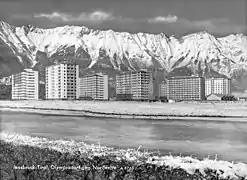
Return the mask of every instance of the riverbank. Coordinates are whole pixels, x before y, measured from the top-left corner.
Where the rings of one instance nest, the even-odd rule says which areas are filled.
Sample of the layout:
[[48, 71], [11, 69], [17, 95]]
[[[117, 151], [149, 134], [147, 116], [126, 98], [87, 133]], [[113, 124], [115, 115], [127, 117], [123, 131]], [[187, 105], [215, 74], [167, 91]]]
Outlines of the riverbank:
[[194, 102], [188, 103], [184, 102], [174, 103], [162, 103], [132, 102], [113, 102], [109, 101], [105, 102], [95, 101], [0, 101], [0, 110], [5, 111], [10, 111], [32, 113], [46, 114], [53, 115], [57, 115], [80, 116], [113, 118], [142, 119], [155, 119], [159, 120], [164, 119], [176, 119], [203, 120], [240, 121], [247, 122], [247, 102], [225, 103], [206, 103]]
[[1, 146], [0, 154], [3, 158], [2, 175], [6, 175], [6, 180], [10, 176], [14, 176], [18, 178], [28, 179], [31, 177], [37, 179], [47, 179], [52, 176], [53, 178], [80, 179], [86, 178], [93, 179], [95, 176], [101, 179], [112, 179], [109, 177], [114, 177], [118, 176], [118, 179], [178, 179], [213, 179], [215, 178], [224, 180], [229, 179], [247, 179], [247, 165], [243, 163], [237, 163], [206, 159], [199, 160], [191, 157], [173, 156], [163, 156], [162, 154], [151, 152], [142, 152], [137, 149], [116, 149], [108, 147], [103, 147], [99, 145], [89, 145], [83, 142], [79, 142], [60, 140], [55, 140], [5, 132], [0, 132]]
[[1, 116], [1, 111], [4, 112], [11, 113], [9, 112], [16, 113], [20, 113], [35, 114], [51, 116], [59, 116], [80, 117], [89, 117], [106, 118], [125, 119], [129, 119], [129, 120], [133, 119], [150, 120], [173, 120], [194, 121], [204, 121], [225, 122], [234, 122], [247, 123], [247, 119], [244, 117], [224, 117], [218, 116], [220, 117], [194, 116], [188, 116], [164, 115], [166, 116], [161, 115], [157, 116], [158, 115], [144, 115], [146, 116], [140, 115], [132, 115], [120, 114], [122, 115], [114, 114], [102, 114], [98, 113], [88, 112], [73, 110], [60, 110], [62, 109], [56, 110], [52, 110], [28, 108], [0, 108], [0, 118]]

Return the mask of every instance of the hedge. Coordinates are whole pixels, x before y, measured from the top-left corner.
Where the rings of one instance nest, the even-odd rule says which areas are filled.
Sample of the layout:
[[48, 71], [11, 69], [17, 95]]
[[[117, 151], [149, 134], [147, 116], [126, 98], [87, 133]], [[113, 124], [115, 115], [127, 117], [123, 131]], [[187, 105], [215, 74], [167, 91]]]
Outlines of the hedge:
[[[214, 165], [212, 164], [203, 169], [193, 167], [201, 167], [193, 163], [201, 161], [190, 158], [172, 157], [166, 158], [167, 163], [158, 160], [163, 157], [158, 157], [156, 153], [141, 152], [138, 150], [125, 150], [89, 145], [82, 143], [78, 143], [71, 141], [65, 141], [61, 140], [57, 141], [20, 135], [16, 136], [11, 136], [1, 133], [0, 161], [1, 175], [0, 179], [16, 179], [25, 180], [31, 179], [35, 180], [44, 179], [78, 179], [91, 180], [95, 179], [110, 180], [110, 179], [123, 180], [131, 179], [136, 180], [189, 180], [216, 180], [220, 179], [224, 180], [235, 179], [247, 180], [247, 171], [244, 173], [247, 168], [246, 164], [233, 164], [225, 162], [227, 166], [231, 165], [230, 169], [234, 169], [234, 173], [222, 168], [216, 169]], [[174, 164], [180, 159], [183, 159], [183, 163], [179, 166]], [[220, 166], [221, 162], [209, 160], [215, 163]], [[189, 168], [185, 168], [185, 164], [187, 167], [192, 166]]]

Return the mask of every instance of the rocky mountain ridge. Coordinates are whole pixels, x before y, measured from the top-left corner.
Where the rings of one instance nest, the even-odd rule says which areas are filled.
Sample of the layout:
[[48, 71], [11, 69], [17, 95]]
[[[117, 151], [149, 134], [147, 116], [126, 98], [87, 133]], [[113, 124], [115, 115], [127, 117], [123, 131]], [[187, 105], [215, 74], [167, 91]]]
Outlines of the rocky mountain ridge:
[[198, 74], [205, 75], [214, 72], [233, 78], [235, 85], [243, 89], [247, 88], [247, 35], [239, 34], [218, 38], [205, 31], [191, 34], [178, 38], [171, 36], [170, 37], [163, 33], [158, 34], [142, 33], [133, 34], [126, 32], [115, 32], [112, 30], [103, 31], [91, 29], [83, 26], [66, 26], [49, 29], [43, 29], [31, 25], [19, 27], [15, 27], [5, 22], [0, 22], [0, 75], [4, 76], [8, 76], [13, 73], [20, 71], [24, 68], [31, 67], [42, 69], [47, 65], [63, 60], [72, 60], [77, 62], [80, 66], [82, 72], [92, 69], [99, 70], [106, 69], [110, 71], [120, 71], [133, 70], [147, 68], [158, 68], [163, 69], [168, 73], [178, 69], [189, 69], [192, 74]]

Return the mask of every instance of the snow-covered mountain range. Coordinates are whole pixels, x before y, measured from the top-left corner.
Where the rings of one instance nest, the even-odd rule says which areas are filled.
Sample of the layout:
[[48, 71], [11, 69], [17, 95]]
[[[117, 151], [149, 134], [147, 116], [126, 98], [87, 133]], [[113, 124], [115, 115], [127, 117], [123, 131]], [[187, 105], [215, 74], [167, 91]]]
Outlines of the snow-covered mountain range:
[[31, 25], [19, 27], [15, 27], [5, 22], [0, 22], [0, 76], [7, 76], [13, 73], [21, 70], [25, 67], [32, 67], [54, 63], [54, 61], [67, 60], [74, 60], [80, 64], [81, 71], [92, 68], [105, 68], [119, 70], [132, 70], [142, 68], [152, 67], [165, 69], [168, 73], [176, 69], [185, 67], [195, 73], [199, 71], [203, 74], [209, 71], [213, 71], [233, 78], [239, 86], [247, 88], [247, 36], [240, 34], [232, 34], [225, 37], [217, 38], [205, 31], [191, 34], [178, 38], [173, 36], [169, 37], [163, 33], [159, 34], [155, 34], [141, 33], [133, 34], [126, 32], [115, 32], [111, 30], [103, 31], [90, 29], [83, 26], [67, 26], [50, 29], [42, 29]]

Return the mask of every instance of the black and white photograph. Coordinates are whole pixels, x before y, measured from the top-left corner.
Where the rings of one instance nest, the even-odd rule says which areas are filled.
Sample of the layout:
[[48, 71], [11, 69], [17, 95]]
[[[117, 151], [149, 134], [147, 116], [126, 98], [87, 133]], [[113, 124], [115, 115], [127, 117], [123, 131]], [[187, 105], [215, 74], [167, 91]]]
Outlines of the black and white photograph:
[[247, 180], [247, 0], [0, 0], [0, 174], [0, 180]]

